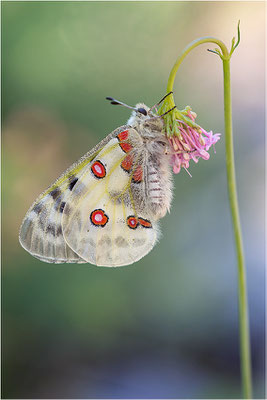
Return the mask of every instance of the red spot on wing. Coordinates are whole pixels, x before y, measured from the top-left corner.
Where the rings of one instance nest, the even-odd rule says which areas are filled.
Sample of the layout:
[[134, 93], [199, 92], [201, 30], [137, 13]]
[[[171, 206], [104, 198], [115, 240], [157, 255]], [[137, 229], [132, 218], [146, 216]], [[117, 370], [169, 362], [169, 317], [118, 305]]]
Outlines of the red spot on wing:
[[119, 133], [117, 136], [119, 140], [120, 141], [124, 141], [128, 139], [129, 134], [128, 130], [126, 130], [124, 131]]
[[141, 166], [137, 166], [133, 175], [133, 180], [136, 182], [141, 182], [143, 177], [143, 170]]
[[121, 164], [121, 166], [124, 170], [128, 172], [131, 168], [133, 164], [133, 159], [131, 155], [127, 155], [124, 159]]
[[104, 212], [102, 209], [97, 209], [93, 211], [92, 211], [90, 215], [90, 219], [93, 224], [93, 225], [98, 226], [104, 227], [107, 223], [109, 218], [108, 217]]
[[137, 219], [138, 218], [136, 218], [133, 216], [129, 216], [127, 219], [127, 226], [128, 224], [129, 228], [133, 229], [136, 229], [139, 223]]
[[132, 147], [130, 143], [126, 142], [121, 142], [120, 145], [121, 149], [126, 153], [130, 152], [132, 149]]
[[129, 153], [128, 152], [133, 149], [132, 148], [131, 144], [128, 142], [124, 142], [128, 139], [129, 135], [129, 131], [128, 130], [124, 130], [126, 131], [120, 132], [117, 136], [121, 148], [125, 153]]
[[138, 221], [141, 225], [142, 226], [146, 228], [152, 228], [152, 225], [150, 221], [143, 218], [138, 218]]
[[106, 175], [106, 170], [104, 165], [100, 161], [96, 161], [92, 164], [91, 169], [91, 170], [95, 176], [95, 177], [100, 178], [104, 178]]

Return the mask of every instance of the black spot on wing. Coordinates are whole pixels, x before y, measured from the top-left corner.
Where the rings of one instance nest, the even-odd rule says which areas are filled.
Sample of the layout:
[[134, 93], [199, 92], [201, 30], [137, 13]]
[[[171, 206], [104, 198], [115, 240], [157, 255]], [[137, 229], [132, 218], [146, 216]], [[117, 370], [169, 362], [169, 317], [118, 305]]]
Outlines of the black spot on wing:
[[43, 231], [45, 231], [45, 227], [43, 218], [39, 218], [38, 222], [39, 224], [40, 229]]
[[56, 236], [56, 232], [55, 225], [49, 224], [48, 224], [46, 229], [48, 230], [46, 231], [54, 236]]
[[62, 229], [61, 225], [60, 227], [59, 225], [56, 230], [56, 236], [59, 236], [63, 234]]
[[60, 196], [61, 192], [61, 191], [57, 186], [55, 189], [50, 192], [50, 194], [54, 200], [56, 199]]
[[52, 236], [56, 237], [62, 235], [62, 229], [61, 225], [57, 226], [52, 224], [48, 224], [46, 228], [47, 232], [51, 234]]
[[69, 190], [72, 191], [73, 189], [73, 188], [78, 181], [78, 178], [76, 177], [71, 177], [71, 180], [69, 184]]
[[62, 213], [63, 213], [64, 208], [66, 204], [67, 203], [63, 201], [64, 202], [61, 202], [59, 210], [61, 214]]
[[41, 214], [40, 213], [42, 210], [42, 205], [39, 203], [38, 203], [33, 207], [33, 211], [37, 214]]

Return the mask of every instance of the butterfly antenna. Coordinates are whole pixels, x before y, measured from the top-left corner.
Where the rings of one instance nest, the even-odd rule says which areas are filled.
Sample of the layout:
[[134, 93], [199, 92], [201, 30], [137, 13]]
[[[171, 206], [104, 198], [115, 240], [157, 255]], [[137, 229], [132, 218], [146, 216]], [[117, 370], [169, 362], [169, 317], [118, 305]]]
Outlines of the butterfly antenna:
[[172, 108], [161, 115], [158, 117], [163, 117], [164, 116], [176, 108], [176, 106], [172, 107]]
[[150, 121], [156, 119], [161, 118], [176, 108], [176, 106], [173, 107], [161, 115], [159, 115], [152, 117], [149, 119]]
[[133, 107], [126, 104], [111, 97], [107, 97], [105, 98], [111, 102], [111, 104], [116, 105], [121, 105], [127, 108], [137, 111], [136, 108]]
[[172, 91], [171, 91], [165, 95], [161, 100], [152, 107], [151, 107], [149, 111], [151, 111], [156, 107], [167, 97], [174, 92]]

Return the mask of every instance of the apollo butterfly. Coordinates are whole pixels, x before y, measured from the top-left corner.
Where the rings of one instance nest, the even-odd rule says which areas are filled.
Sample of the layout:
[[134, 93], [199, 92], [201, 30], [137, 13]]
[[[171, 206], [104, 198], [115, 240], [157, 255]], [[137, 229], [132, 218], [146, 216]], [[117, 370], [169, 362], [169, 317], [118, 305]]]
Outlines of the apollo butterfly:
[[[113, 267], [127, 265], [137, 261], [147, 254], [155, 245], [159, 233], [158, 222], [170, 208], [172, 196], [172, 184], [170, 166], [170, 145], [163, 132], [163, 119], [152, 112], [152, 109], [141, 103], [135, 106], [127, 124], [116, 129], [74, 164], [38, 197], [25, 216], [20, 231], [20, 243], [33, 256], [43, 261], [51, 263], [89, 263], [101, 266]], [[107, 98], [114, 104], [123, 104], [111, 98]]]

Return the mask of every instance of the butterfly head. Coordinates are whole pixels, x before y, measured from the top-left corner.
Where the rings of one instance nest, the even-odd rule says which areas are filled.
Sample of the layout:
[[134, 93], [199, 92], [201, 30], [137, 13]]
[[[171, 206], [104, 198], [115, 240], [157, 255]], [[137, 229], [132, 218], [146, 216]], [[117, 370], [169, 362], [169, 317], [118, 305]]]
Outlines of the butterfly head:
[[159, 131], [161, 132], [163, 128], [163, 121], [161, 118], [151, 111], [151, 108], [147, 106], [143, 103], [137, 103], [133, 112], [127, 123], [133, 127], [143, 127], [153, 131]]
[[134, 109], [127, 123], [128, 124], [132, 126], [142, 123], [150, 119], [151, 118], [157, 116], [151, 112], [149, 107], [147, 106], [143, 103], [138, 103], [134, 108]]
[[148, 131], [157, 131], [162, 132], [163, 128], [163, 121], [161, 117], [153, 113], [152, 110], [155, 106], [151, 108], [147, 106], [143, 103], [137, 103], [135, 107], [130, 106], [115, 99], [111, 97], [106, 97], [107, 100], [111, 101], [111, 104], [116, 105], [121, 105], [125, 107], [129, 108], [133, 110], [131, 116], [127, 122], [127, 124], [135, 128], [147, 128]]

